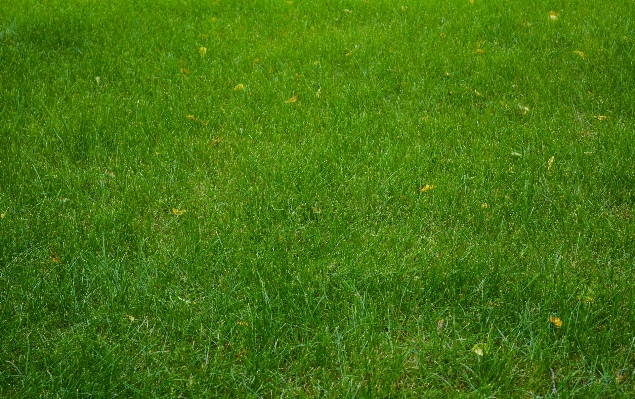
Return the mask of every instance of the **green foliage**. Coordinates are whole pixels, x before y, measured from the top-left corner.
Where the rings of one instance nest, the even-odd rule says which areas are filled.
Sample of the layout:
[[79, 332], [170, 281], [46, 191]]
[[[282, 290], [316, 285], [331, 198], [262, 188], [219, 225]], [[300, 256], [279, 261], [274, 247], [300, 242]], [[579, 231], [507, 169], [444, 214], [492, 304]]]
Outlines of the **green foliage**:
[[629, 397], [635, 388], [635, 298], [633, 293], [635, 189], [635, 68], [635, 17], [632, 1], [513, 2], [458, 1], [167, 1], [10, 0], [0, 3], [0, 394], [4, 397], [410, 397]]

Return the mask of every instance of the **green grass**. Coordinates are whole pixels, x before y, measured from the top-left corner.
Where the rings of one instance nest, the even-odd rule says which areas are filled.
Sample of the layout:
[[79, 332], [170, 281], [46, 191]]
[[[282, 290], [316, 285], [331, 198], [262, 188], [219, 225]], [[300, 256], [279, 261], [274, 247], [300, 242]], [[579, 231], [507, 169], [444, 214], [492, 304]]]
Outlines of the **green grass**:
[[[0, 3], [0, 397], [517, 397], [632, 397], [635, 387], [635, 9], [632, 1], [358, 1], [166, 1], [7, 0]], [[562, 320], [558, 329], [549, 317]]]

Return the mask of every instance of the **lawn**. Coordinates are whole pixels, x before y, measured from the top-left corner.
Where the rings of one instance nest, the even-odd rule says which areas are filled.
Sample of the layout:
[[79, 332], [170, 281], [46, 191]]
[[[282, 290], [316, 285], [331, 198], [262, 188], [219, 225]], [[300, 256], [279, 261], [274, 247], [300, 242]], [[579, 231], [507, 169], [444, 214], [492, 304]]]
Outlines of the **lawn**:
[[635, 388], [635, 4], [632, 0], [510, 1], [269, 0], [3, 0], [0, 9], [0, 398], [79, 397], [199, 398], [212, 397], [338, 397], [514, 398], [633, 397]]

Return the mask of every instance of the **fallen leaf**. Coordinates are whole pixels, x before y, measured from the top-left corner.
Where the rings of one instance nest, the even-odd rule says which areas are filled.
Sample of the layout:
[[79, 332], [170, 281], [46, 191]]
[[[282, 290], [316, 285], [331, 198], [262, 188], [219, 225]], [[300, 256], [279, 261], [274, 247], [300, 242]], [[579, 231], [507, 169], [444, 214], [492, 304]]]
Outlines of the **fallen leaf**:
[[206, 55], [207, 49], [206, 47], [200, 47], [199, 50], [200, 56], [203, 57]]
[[237, 84], [233, 89], [235, 91], [241, 91], [245, 89], [245, 85], [241, 83]]
[[603, 115], [598, 115], [593, 117], [599, 121], [603, 121], [607, 119], [607, 116]]
[[286, 101], [284, 102], [287, 103], [295, 103], [297, 100], [297, 96], [295, 95]]
[[574, 50], [573, 52], [578, 55], [582, 58], [586, 57], [585, 56], [584, 52], [583, 52], [579, 50]]
[[476, 343], [472, 349], [472, 353], [473, 352], [479, 356], [482, 356], [488, 352], [489, 348], [487, 344], [483, 343], [478, 343], [477, 345]]
[[52, 248], [51, 247], [50, 254], [51, 260], [52, 262], [57, 264], [61, 263], [61, 261], [59, 257], [56, 253], [54, 249]]
[[207, 125], [208, 123], [209, 122], [202, 121], [198, 119], [193, 115], [187, 115], [186, 117], [191, 120], [199, 123], [203, 125]]
[[444, 319], [440, 319], [437, 324], [437, 329], [438, 333], [441, 333], [445, 325], [447, 324]]
[[187, 210], [179, 210], [175, 208], [173, 208], [172, 211], [173, 214], [177, 216], [180, 216], [187, 212]]
[[423, 192], [429, 191], [435, 189], [436, 187], [436, 186], [428, 184], [427, 184], [421, 188], [420, 191]]
[[557, 20], [558, 18], [558, 14], [556, 12], [552, 11], [550, 11], [549, 14], [549, 18], [552, 20]]
[[550, 170], [552, 166], [555, 159], [555, 156], [553, 156], [549, 158], [548, 163], [548, 170]]
[[556, 328], [561, 328], [563, 324], [560, 318], [559, 318], [555, 316], [550, 316], [549, 319], [550, 323]]

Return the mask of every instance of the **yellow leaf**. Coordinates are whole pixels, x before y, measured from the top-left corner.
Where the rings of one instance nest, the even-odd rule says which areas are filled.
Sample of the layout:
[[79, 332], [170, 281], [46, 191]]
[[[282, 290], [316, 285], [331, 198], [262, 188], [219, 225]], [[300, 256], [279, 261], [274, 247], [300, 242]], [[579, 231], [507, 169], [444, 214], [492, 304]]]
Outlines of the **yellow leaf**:
[[177, 216], [180, 216], [187, 212], [187, 210], [179, 210], [175, 208], [173, 208], [172, 211], [173, 214]]
[[199, 50], [200, 56], [203, 57], [206, 55], [207, 49], [206, 47], [200, 47]]
[[607, 116], [603, 115], [598, 115], [593, 117], [599, 121], [603, 121], [607, 119]]
[[477, 54], [484, 54], [485, 51], [484, 50], [479, 48], [480, 49], [478, 49], [474, 52]]
[[295, 103], [297, 101], [297, 97], [295, 94], [294, 96], [287, 100], [286, 103]]
[[555, 156], [553, 156], [549, 158], [548, 163], [548, 170], [550, 170], [552, 166], [555, 159]]
[[187, 119], [193, 120], [197, 120], [196, 119], [194, 115], [187, 115], [187, 117], [186, 115]]
[[556, 328], [561, 328], [563, 324], [560, 318], [559, 318], [555, 316], [550, 316], [549, 319], [550, 323]]
[[245, 85], [241, 83], [237, 84], [233, 89], [235, 91], [241, 91], [245, 89]]
[[552, 20], [557, 20], [558, 18], [558, 14], [553, 11], [550, 11], [549, 14], [549, 18]]
[[420, 191], [423, 192], [424, 192], [435, 189], [436, 187], [437, 186], [427, 184], [423, 187], [422, 187]]
[[584, 52], [583, 52], [579, 50], [574, 50], [573, 52], [578, 55], [582, 58], [586, 57], [585, 56]]
[[488, 345], [484, 343], [478, 343], [477, 345], [476, 343], [472, 349], [472, 353], [473, 352], [479, 356], [482, 356], [488, 352]]

